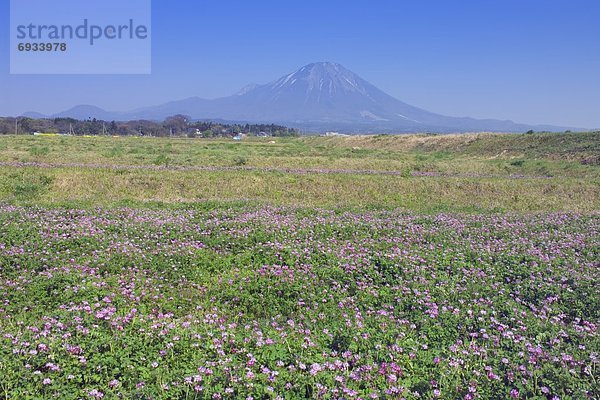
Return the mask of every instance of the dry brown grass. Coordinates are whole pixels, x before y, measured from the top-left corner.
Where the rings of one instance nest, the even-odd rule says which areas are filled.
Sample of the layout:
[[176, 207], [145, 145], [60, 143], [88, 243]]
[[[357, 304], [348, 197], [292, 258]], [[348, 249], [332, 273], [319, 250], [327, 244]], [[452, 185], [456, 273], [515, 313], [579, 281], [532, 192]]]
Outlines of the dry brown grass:
[[[207, 201], [252, 201], [262, 203], [324, 207], [346, 207], [359, 208], [370, 207], [401, 208], [418, 211], [506, 211], [527, 212], [560, 211], [592, 212], [599, 210], [600, 187], [597, 183], [573, 179], [523, 179], [517, 180], [499, 179], [445, 178], [404, 178], [400, 176], [384, 176], [341, 174], [314, 174], [300, 175], [269, 172], [225, 171], [213, 172], [128, 170], [58, 168], [50, 170], [27, 168], [19, 174], [4, 166], [0, 171], [0, 198], [5, 201], [32, 204], [56, 204], [68, 202], [84, 205], [102, 206], [127, 201], [143, 202], [156, 201], [169, 203]], [[20, 189], [24, 183], [32, 189], [24, 192]]]

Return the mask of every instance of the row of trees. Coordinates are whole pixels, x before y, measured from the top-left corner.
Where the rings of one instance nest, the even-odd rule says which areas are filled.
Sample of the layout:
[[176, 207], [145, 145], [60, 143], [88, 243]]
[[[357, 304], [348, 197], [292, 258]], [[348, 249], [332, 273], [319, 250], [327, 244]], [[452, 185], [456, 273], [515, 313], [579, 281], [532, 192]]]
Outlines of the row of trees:
[[134, 135], [163, 137], [168, 136], [211, 137], [230, 137], [240, 134], [271, 136], [298, 136], [300, 132], [296, 129], [274, 124], [231, 124], [206, 121], [192, 121], [190, 117], [182, 115], [176, 115], [167, 118], [161, 122], [141, 120], [121, 122], [100, 120], [96, 119], [79, 120], [71, 118], [58, 118], [48, 119], [44, 118], [12, 117], [0, 118], [0, 134], [31, 134], [35, 132], [50, 133], [71, 133], [75, 135], [116, 135], [121, 136]]

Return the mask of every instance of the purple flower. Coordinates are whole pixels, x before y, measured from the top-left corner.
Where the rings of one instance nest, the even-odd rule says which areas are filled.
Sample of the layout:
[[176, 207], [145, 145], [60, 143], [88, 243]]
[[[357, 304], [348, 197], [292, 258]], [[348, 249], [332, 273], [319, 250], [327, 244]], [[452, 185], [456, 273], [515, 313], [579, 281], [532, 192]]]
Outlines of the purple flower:
[[100, 391], [96, 390], [98, 389], [94, 389], [89, 392], [88, 391], [88, 396], [91, 397], [98, 399], [100, 399], [104, 397], [104, 393]]

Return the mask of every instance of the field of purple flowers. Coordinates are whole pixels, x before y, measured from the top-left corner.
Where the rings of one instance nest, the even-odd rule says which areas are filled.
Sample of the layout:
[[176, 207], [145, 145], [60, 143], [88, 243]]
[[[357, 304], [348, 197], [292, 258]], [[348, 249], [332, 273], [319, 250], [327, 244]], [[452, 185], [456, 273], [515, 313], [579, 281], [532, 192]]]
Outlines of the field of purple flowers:
[[600, 317], [599, 277], [599, 214], [473, 215], [454, 214], [422, 215], [388, 211], [340, 212], [316, 209], [260, 207], [150, 210], [116, 209], [83, 210], [5, 206], [0, 206], [0, 397], [6, 399], [79, 398], [172, 399], [281, 398], [392, 399], [575, 399], [598, 398], [598, 325]]

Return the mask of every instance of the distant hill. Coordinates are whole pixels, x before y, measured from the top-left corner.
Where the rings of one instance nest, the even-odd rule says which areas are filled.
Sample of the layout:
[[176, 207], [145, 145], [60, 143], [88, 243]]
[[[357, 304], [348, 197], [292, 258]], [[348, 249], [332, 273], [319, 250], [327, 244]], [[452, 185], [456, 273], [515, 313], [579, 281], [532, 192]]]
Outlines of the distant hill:
[[126, 112], [109, 112], [93, 106], [78, 106], [50, 117], [96, 118], [106, 120], [135, 120], [139, 119], [160, 120], [175, 114], [184, 114], [196, 119], [216, 119], [241, 122], [278, 123], [313, 131], [336, 131], [350, 133], [403, 132], [465, 132], [469, 131], [522, 132], [529, 130], [548, 131], [581, 130], [577, 128], [542, 125], [533, 126], [505, 120], [463, 118], [451, 117], [430, 112], [407, 104], [387, 94], [339, 64], [327, 62], [320, 62], [307, 65], [270, 83], [262, 85], [249, 85], [234, 95], [211, 100], [194, 97]]

